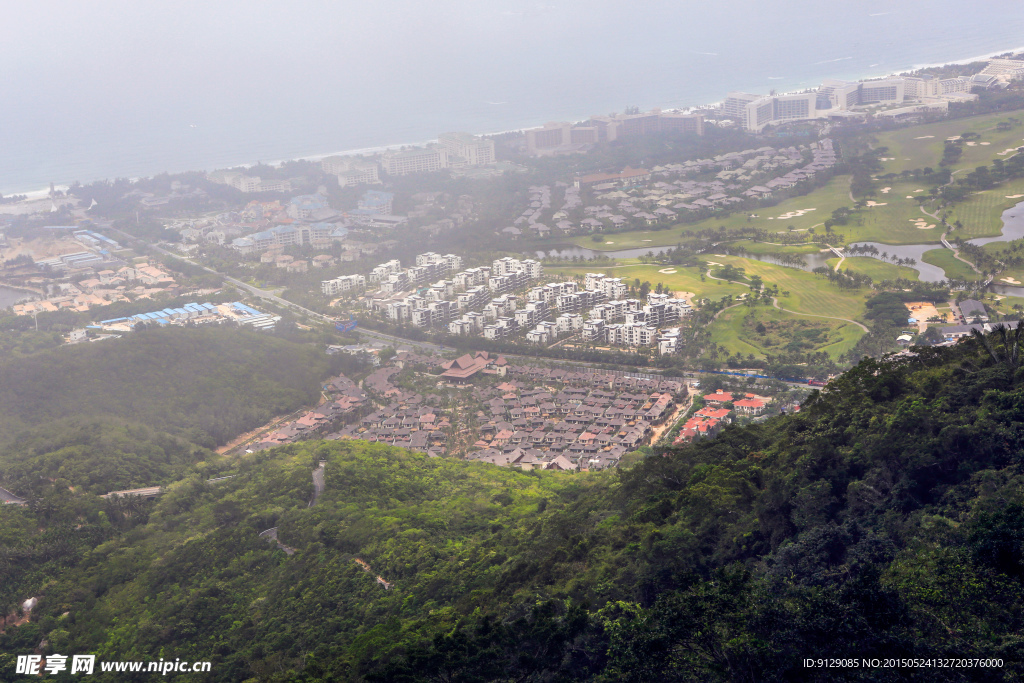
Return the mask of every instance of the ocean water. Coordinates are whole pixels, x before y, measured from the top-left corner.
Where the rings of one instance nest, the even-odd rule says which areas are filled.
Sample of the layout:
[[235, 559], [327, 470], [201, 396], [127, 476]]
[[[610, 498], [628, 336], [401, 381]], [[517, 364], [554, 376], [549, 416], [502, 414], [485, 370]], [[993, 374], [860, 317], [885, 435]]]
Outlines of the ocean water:
[[1024, 45], [1024, 4], [1018, 0], [989, 0], [968, 6], [955, 0], [889, 0], [824, 3], [817, 0], [726, 0], [716, 3], [589, 1], [447, 0], [425, 3], [394, 0], [356, 4], [317, 1], [256, 5], [238, 0], [210, 3], [187, 0], [162, 6], [116, 0], [100, 5], [59, 1], [8, 7], [0, 29], [0, 193], [32, 191], [50, 184], [223, 167], [429, 140], [447, 129], [489, 133], [620, 111], [626, 106], [685, 108], [721, 100], [729, 90], [786, 91], [816, 86], [823, 79], [877, 76], [1014, 49]]
[[18, 302], [31, 298], [31, 293], [0, 285], [0, 314]]

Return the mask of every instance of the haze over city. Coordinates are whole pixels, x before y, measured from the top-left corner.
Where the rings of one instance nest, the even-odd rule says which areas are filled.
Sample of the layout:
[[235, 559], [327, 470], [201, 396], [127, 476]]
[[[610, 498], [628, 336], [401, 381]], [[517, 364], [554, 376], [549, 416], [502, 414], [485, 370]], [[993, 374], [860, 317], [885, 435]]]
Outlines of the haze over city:
[[433, 139], [440, 130], [494, 132], [618, 111], [628, 106], [686, 107], [720, 101], [728, 90], [789, 90], [816, 86], [824, 77], [857, 78], [903, 70], [918, 64], [958, 60], [1017, 47], [1024, 23], [1020, 2], [996, 0], [972, 12], [953, 0], [843, 3], [823, 9], [820, 3], [802, 0], [767, 5], [750, 0], [722, 3], [649, 2], [639, 8], [615, 2], [388, 2], [375, 3], [302, 2], [282, 4], [179, 2], [164, 6], [124, 2], [93, 4], [69, 2], [17, 3], [7, 8], [0, 29], [0, 69], [6, 105], [0, 113], [0, 193], [32, 191], [57, 183], [219, 167]]

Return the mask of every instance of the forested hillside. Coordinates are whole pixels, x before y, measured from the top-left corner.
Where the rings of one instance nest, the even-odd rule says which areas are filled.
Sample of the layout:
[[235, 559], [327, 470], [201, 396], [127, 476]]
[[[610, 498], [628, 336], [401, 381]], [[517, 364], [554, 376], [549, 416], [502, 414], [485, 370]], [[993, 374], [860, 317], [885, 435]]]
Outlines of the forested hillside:
[[328, 374], [328, 361], [320, 350], [256, 332], [221, 328], [177, 328], [164, 330], [141, 330], [126, 338], [53, 349], [27, 356], [0, 361], [0, 441], [21, 429], [71, 417], [115, 417], [181, 436], [201, 446], [214, 447], [274, 416], [315, 400], [319, 392], [319, 381]]
[[[28, 652], [46, 638], [48, 651], [96, 653], [106, 659], [144, 659], [165, 656], [214, 661], [208, 681], [507, 681], [1016, 680], [1021, 676], [1024, 581], [1024, 429], [1024, 373], [1014, 341], [991, 337], [987, 348], [975, 341], [894, 361], [865, 361], [809, 400], [800, 413], [741, 428], [623, 470], [594, 475], [521, 471], [423, 456], [364, 442], [302, 442], [239, 460], [232, 479], [212, 484], [198, 471], [173, 484], [160, 500], [121, 510], [82, 493], [49, 510], [0, 508], [0, 572], [24, 557], [52, 581], [33, 585], [42, 601], [31, 623], [0, 634], [0, 671], [9, 671], [11, 653]], [[1002, 668], [804, 669], [803, 658], [974, 657], [1002, 659]], [[76, 543], [97, 545], [64, 566], [52, 559], [58, 529]], [[312, 469], [325, 460], [326, 489], [311, 509]], [[293, 556], [256, 536], [272, 526]]]

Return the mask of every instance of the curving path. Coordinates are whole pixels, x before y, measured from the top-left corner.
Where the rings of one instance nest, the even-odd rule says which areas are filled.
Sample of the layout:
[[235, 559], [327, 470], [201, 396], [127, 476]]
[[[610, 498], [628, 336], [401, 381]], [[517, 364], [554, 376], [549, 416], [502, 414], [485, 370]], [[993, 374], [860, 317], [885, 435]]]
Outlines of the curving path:
[[289, 556], [293, 555], [296, 551], [296, 549], [290, 547], [280, 542], [277, 534], [278, 530], [277, 526], [259, 533], [259, 537], [274, 543]]
[[319, 497], [323, 492], [325, 488], [325, 475], [324, 473], [326, 461], [320, 461], [319, 467], [312, 472], [312, 477], [314, 488], [313, 498], [309, 502], [308, 507], [311, 508], [315, 505]]
[[869, 332], [869, 330], [866, 326], [859, 322], [854, 320], [838, 317], [803, 313], [780, 307], [777, 297], [772, 297], [774, 307], [782, 311], [802, 316], [824, 318], [838, 320], [851, 323], [858, 326], [865, 332]]

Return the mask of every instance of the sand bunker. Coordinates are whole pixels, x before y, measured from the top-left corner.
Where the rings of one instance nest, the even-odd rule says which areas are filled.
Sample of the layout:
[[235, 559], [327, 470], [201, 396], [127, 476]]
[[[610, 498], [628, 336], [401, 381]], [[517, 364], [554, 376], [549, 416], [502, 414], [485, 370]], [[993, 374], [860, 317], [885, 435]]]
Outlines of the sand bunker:
[[914, 192], [916, 193], [923, 192], [926, 190], [920, 189], [915, 189]]
[[920, 136], [913, 139], [919, 140], [922, 139], [930, 139], [936, 137], [932, 135], [927, 135], [925, 136]]
[[961, 136], [951, 136], [953, 137], [949, 137], [945, 140], [950, 141], [956, 141], [961, 139]]
[[887, 193], [893, 188], [889, 187], [884, 187], [886, 188], [881, 188], [879, 191], [882, 193]]
[[677, 273], [677, 270], [673, 268], [662, 268], [664, 269], [659, 269], [658, 272], [664, 274], [673, 274]]
[[968, 141], [964, 144], [966, 144], [966, 146], [970, 146], [972, 147], [977, 145], [977, 143], [973, 141]]
[[1005, 155], [1014, 153], [1018, 150], [1015, 148], [1007, 148], [1007, 149], [1001, 152], [997, 152], [997, 155]]
[[806, 209], [802, 209], [788, 212], [778, 217], [779, 220], [788, 220], [794, 218], [801, 217], [807, 213], [811, 211], [815, 211], [817, 208], [810, 208]]
[[890, 161], [895, 160], [895, 157], [879, 157], [878, 159], [881, 161]]
[[645, 239], [640, 241], [644, 242], [650, 242], [653, 240], [649, 239]]
[[1023, 197], [1024, 197], [1024, 194], [1017, 194], [1013, 195], [1007, 195], [1006, 198], [1009, 199], [1017, 199]]
[[707, 264], [710, 266], [714, 266], [723, 267], [723, 264], [721, 263], [708, 261]]
[[923, 218], [917, 218], [913, 219], [907, 219], [914, 223], [914, 227], [918, 229], [931, 229], [937, 226], [934, 224], [927, 224], [927, 221]]
[[1011, 277], [1001, 277], [1000, 280], [1009, 284], [1014, 285], [1019, 285], [1022, 283], [1021, 282]]
[[885, 206], [888, 204], [886, 203], [880, 203], [872, 201], [873, 200], [868, 200], [866, 203], [867, 208], [868, 207]]
[[985, 141], [978, 143], [983, 146], [987, 146], [991, 144], [990, 142], [983, 142]]
[[913, 199], [915, 198], [911, 195], [906, 196], [907, 199]]

